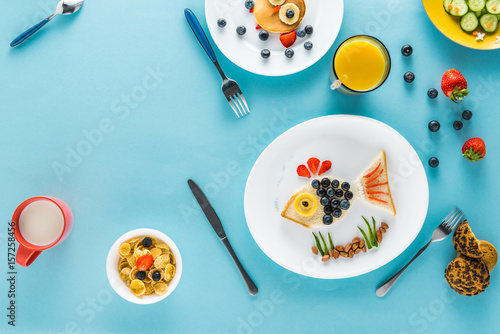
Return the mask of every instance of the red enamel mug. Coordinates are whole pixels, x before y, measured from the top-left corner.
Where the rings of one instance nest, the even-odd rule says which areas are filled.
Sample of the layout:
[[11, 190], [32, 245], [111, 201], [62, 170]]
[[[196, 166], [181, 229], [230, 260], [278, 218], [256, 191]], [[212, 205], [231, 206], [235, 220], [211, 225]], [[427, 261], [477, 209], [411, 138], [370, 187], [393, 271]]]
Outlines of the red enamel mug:
[[16, 262], [23, 267], [28, 267], [39, 256], [41, 252], [54, 246], [62, 242], [69, 234], [72, 228], [73, 222], [73, 216], [69, 207], [62, 201], [56, 198], [45, 196], [38, 196], [27, 199], [18, 206], [13, 215], [12, 220], [15, 229], [14, 231], [15, 237], [19, 244], [16, 256]]

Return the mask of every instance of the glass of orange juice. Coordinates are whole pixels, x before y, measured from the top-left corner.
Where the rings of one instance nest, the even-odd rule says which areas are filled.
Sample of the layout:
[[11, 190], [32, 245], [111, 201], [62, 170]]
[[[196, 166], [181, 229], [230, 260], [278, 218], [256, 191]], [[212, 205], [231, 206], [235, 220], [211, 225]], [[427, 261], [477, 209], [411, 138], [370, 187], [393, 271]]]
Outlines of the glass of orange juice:
[[365, 35], [357, 35], [345, 40], [337, 49], [332, 62], [330, 73], [332, 90], [337, 90], [341, 93], [348, 95], [357, 95], [375, 90], [383, 84], [389, 75], [391, 64], [390, 56], [388, 51], [381, 41], [373, 37]]

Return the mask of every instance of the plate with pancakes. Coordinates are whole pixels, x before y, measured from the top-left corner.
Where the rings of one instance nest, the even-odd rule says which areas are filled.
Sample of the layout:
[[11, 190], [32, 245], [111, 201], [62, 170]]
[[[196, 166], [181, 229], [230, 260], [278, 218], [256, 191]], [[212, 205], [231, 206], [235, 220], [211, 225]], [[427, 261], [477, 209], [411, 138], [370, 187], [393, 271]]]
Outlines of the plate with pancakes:
[[[251, 9], [246, 8], [246, 0], [205, 0], [205, 9], [207, 25], [214, 42], [226, 57], [241, 68], [254, 73], [267, 76], [281, 76], [296, 73], [309, 67], [314, 64], [326, 54], [333, 44], [341, 27], [344, 7], [343, 0], [253, 0], [253, 5]], [[241, 26], [245, 27], [246, 32], [242, 35], [237, 33], [237, 29]], [[293, 56], [289, 57], [284, 53], [288, 49], [293, 50]], [[262, 56], [262, 50], [268, 50], [267, 59]], [[217, 23], [221, 18], [226, 22], [222, 27]], [[313, 27], [304, 35], [303, 31], [306, 26]], [[265, 30], [268, 34], [267, 38], [259, 35]]]
[[[335, 115], [313, 119], [300, 124], [287, 131], [274, 140], [262, 153], [255, 163], [249, 175], [245, 191], [244, 206], [248, 227], [256, 243], [269, 258], [286, 269], [306, 276], [325, 279], [339, 279], [357, 276], [377, 269], [394, 259], [411, 244], [422, 228], [428, 210], [429, 192], [426, 174], [423, 165], [416, 152], [405, 138], [390, 126], [370, 118], [350, 115]], [[325, 237], [326, 245], [330, 246], [329, 234], [335, 249], [339, 246], [357, 248], [355, 240], [366, 240], [358, 228], [364, 229], [369, 236], [364, 217], [380, 231], [383, 225], [383, 239], [373, 248], [355, 252], [354, 256], [332, 258], [324, 262], [320, 254], [313, 254], [316, 244], [313, 232], [318, 238], [320, 232]], [[358, 244], [361, 249], [363, 242]]]

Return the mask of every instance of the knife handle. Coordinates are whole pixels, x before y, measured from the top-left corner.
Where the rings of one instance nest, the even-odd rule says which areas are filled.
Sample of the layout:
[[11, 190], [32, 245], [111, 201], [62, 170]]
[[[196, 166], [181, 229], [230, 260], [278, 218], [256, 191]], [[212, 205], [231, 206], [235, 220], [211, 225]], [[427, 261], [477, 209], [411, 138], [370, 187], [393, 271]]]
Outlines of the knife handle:
[[238, 268], [244, 280], [248, 290], [251, 295], [255, 295], [259, 292], [257, 287], [245, 270], [240, 262], [227, 238], [227, 237], [222, 239], [223, 244], [224, 244]]

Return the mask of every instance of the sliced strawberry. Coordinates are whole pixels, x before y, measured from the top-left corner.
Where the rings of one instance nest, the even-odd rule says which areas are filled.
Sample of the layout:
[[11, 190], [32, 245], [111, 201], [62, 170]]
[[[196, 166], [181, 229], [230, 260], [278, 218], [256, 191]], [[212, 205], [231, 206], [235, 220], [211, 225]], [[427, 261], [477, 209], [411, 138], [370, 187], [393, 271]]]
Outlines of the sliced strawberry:
[[295, 30], [293, 31], [288, 33], [284, 33], [280, 35], [280, 40], [283, 46], [287, 48], [291, 47], [295, 42], [297, 38], [297, 35]]
[[280, 11], [281, 7], [282, 6], [275, 6], [272, 11], [272, 13], [278, 13]]
[[319, 170], [319, 171], [318, 175], [321, 175], [331, 169], [332, 164], [331, 161], [327, 160], [323, 161]]
[[250, 8], [252, 9], [249, 9], [249, 13], [253, 13], [254, 12], [254, 8]]
[[258, 24], [257, 24], [255, 29], [258, 30], [262, 29], [262, 27]]
[[297, 167], [297, 172], [299, 176], [303, 177], [307, 177], [307, 178], [311, 177], [311, 175], [309, 171], [305, 165], [301, 165]]
[[320, 163], [320, 160], [314, 157], [311, 157], [307, 162], [307, 164], [310, 170], [313, 175], [316, 174], [317, 171]]
[[136, 266], [139, 271], [144, 271], [148, 269], [153, 265], [154, 261], [153, 257], [151, 254], [147, 254], [140, 257], [137, 260]]

